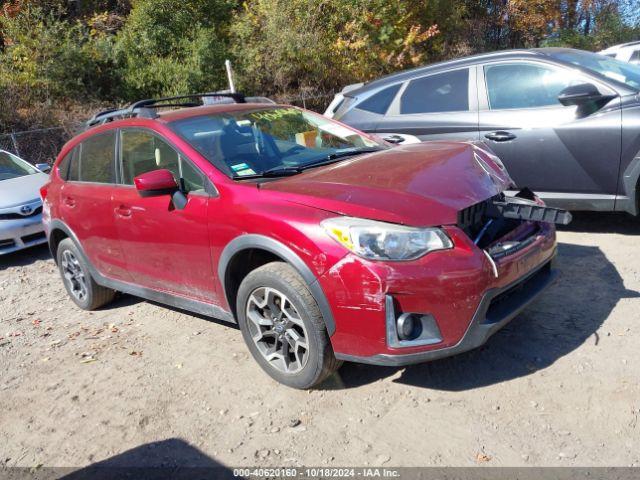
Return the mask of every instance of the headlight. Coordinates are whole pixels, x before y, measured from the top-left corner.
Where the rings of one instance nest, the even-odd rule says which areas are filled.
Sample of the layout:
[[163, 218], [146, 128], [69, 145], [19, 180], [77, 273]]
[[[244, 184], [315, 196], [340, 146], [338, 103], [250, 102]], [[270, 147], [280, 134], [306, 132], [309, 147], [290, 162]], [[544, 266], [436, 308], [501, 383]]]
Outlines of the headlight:
[[447, 235], [439, 228], [416, 228], [364, 219], [349, 217], [338, 217], [322, 221], [321, 224], [329, 235], [352, 252], [362, 257], [373, 260], [388, 260], [395, 261], [416, 259], [432, 251], [452, 248], [453, 244]]

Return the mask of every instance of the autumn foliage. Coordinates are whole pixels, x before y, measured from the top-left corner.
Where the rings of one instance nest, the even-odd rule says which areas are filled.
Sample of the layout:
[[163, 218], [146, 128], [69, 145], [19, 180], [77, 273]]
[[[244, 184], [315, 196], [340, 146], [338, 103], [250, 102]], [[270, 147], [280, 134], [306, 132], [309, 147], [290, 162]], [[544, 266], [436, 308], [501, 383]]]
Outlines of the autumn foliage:
[[498, 49], [555, 45], [564, 45], [593, 50], [639, 38], [640, 0], [396, 0], [75, 0], [0, 0], [0, 131], [30, 123], [21, 112], [28, 112], [38, 125], [55, 122], [56, 115], [34, 114], [35, 109], [56, 111], [93, 103], [116, 104], [143, 97], [220, 89], [227, 85], [222, 62], [227, 58], [233, 60], [238, 86], [247, 93], [269, 95], [286, 99], [323, 97], [350, 83], [368, 80], [391, 72], [454, 57]]

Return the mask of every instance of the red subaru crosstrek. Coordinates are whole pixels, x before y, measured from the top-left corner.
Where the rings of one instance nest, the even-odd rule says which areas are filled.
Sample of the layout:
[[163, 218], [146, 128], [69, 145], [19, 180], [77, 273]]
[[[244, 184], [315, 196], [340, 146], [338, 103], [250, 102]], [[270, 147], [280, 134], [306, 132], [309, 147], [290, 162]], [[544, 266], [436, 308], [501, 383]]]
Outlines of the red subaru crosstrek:
[[44, 222], [49, 244], [71, 299], [82, 309], [95, 309], [111, 301], [117, 290], [239, 324], [244, 340], [255, 359], [270, 376], [287, 385], [304, 389], [320, 383], [345, 360], [381, 365], [405, 365], [439, 358], [478, 347], [536, 297], [554, 278], [555, 222], [567, 222], [568, 213], [545, 207], [528, 189], [512, 197], [502, 193], [513, 185], [499, 160], [480, 144], [437, 142], [397, 147], [309, 111], [290, 106], [245, 102], [243, 96], [232, 94], [230, 103], [196, 106], [207, 95], [140, 101], [125, 109], [100, 113], [88, 122], [87, 130], [66, 144], [55, 163], [49, 183], [42, 188]]

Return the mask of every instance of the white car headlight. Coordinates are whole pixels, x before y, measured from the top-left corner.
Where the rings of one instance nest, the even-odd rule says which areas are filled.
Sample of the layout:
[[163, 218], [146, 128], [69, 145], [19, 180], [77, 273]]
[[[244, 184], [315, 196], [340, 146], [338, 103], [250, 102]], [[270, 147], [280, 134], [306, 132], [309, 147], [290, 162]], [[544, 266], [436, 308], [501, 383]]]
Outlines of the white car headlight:
[[432, 251], [453, 248], [452, 242], [442, 229], [436, 228], [416, 228], [365, 219], [349, 217], [337, 217], [324, 220], [321, 224], [327, 233], [338, 242], [354, 253], [362, 257], [373, 260], [399, 261], [416, 259]]

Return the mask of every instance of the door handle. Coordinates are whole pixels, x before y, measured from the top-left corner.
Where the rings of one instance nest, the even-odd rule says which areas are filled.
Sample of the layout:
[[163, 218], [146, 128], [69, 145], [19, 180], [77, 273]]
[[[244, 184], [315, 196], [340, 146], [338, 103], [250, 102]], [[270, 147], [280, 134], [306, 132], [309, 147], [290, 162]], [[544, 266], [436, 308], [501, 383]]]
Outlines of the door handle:
[[75, 199], [71, 198], [73, 197], [65, 196], [63, 201], [66, 206], [73, 208], [75, 205], [76, 204]]
[[495, 132], [490, 132], [485, 135], [485, 138], [498, 142], [501, 142], [513, 140], [517, 138], [516, 134], [506, 131], [493, 131]]
[[398, 135], [392, 134], [394, 135], [389, 135], [383, 138], [386, 142], [394, 144], [398, 144], [403, 143], [405, 139], [402, 137]]
[[132, 213], [131, 209], [123, 205], [121, 205], [115, 209], [115, 212], [118, 216], [126, 218], [131, 217]]

